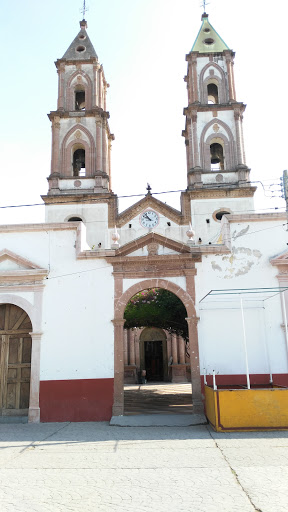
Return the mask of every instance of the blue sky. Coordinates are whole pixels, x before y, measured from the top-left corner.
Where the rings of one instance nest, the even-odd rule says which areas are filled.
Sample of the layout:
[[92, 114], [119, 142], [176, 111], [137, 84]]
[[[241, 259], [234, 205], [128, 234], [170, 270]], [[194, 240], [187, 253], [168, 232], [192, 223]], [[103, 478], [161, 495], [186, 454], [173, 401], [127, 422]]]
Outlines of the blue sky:
[[[112, 152], [112, 190], [119, 195], [145, 193], [146, 183], [151, 183], [154, 192], [187, 188], [184, 138], [180, 137], [184, 124], [183, 108], [187, 105], [186, 87], [183, 78], [186, 73], [185, 56], [190, 50], [201, 24], [201, 9], [199, 0], [111, 0], [89, 0], [87, 17], [89, 36], [104, 67], [106, 78], [110, 84], [108, 103], [111, 130], [116, 136]], [[40, 203], [40, 195], [47, 192], [46, 177], [50, 174], [51, 130], [47, 113], [56, 108], [57, 94], [57, 75], [54, 61], [62, 56], [79, 30], [81, 0], [66, 0], [43, 2], [16, 0], [8, 3], [1, 0], [2, 12], [5, 16], [2, 22], [2, 108], [1, 139], [4, 150], [1, 167], [0, 205]], [[236, 51], [235, 68], [237, 99], [248, 105], [244, 119], [244, 132], [247, 162], [252, 171], [252, 180], [278, 180], [287, 165], [287, 47], [287, 33], [284, 22], [288, 9], [285, 0], [267, 4], [249, 1], [213, 0], [207, 7], [210, 21], [229, 47]], [[44, 220], [44, 207], [0, 210], [0, 223], [29, 222], [40, 222]], [[260, 189], [256, 198], [256, 208], [284, 207], [284, 200], [265, 198]], [[179, 194], [158, 196], [179, 209]], [[129, 202], [121, 201], [120, 208], [128, 206]]]

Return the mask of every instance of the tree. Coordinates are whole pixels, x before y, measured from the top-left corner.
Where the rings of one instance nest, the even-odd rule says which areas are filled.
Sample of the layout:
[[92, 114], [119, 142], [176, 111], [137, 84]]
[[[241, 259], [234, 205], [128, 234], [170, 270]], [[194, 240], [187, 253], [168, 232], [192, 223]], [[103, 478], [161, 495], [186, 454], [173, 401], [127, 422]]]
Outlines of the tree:
[[124, 328], [145, 327], [157, 327], [182, 336], [188, 342], [188, 328], [186, 320], [187, 314], [186, 309], [181, 300], [174, 294], [167, 290], [159, 288], [155, 288], [142, 291], [133, 296], [127, 304], [124, 315], [125, 321]]

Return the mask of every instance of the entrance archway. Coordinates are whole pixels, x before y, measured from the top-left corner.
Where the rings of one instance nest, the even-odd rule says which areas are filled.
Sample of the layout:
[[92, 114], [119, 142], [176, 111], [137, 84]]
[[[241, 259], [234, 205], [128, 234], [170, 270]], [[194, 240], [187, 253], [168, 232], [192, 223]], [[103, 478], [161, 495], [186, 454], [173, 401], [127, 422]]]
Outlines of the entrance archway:
[[30, 393], [31, 360], [32, 346], [32, 337], [31, 339], [32, 324], [28, 314], [21, 308], [13, 304], [1, 304], [0, 307], [0, 406], [0, 416], [28, 416]]
[[168, 290], [175, 294], [183, 303], [187, 312], [187, 319], [189, 337], [192, 393], [193, 412], [198, 413], [203, 411], [203, 407], [201, 391], [198, 338], [197, 324], [198, 320], [193, 300], [187, 292], [177, 285], [167, 280], [155, 278], [142, 281], [133, 285], [129, 288], [115, 301], [114, 312], [114, 395], [113, 416], [123, 415], [124, 411], [124, 338], [123, 332], [124, 320], [124, 311], [129, 300], [136, 294], [143, 290], [151, 288], [163, 288]]

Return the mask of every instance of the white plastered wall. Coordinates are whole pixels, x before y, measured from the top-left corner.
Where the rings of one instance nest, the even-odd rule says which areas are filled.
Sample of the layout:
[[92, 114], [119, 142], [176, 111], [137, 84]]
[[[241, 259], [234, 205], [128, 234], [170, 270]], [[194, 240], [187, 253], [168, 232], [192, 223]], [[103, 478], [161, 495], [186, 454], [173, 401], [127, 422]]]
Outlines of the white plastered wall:
[[[270, 260], [274, 255], [282, 252], [285, 248], [283, 227], [280, 221], [231, 223], [232, 253], [225, 255], [209, 255], [203, 256], [202, 263], [197, 265], [196, 287], [196, 302], [197, 312], [200, 318], [198, 326], [200, 352], [201, 372], [205, 368], [208, 373], [215, 371], [225, 375], [246, 373], [244, 356], [242, 323], [239, 298], [231, 297], [230, 305], [234, 309], [229, 309], [227, 303], [220, 302], [221, 296], [215, 297], [215, 303], [210, 305], [204, 301], [202, 305], [198, 302], [211, 290], [279, 287], [279, 283], [276, 277], [277, 269], [272, 267]], [[288, 371], [288, 357], [284, 333], [280, 323], [283, 323], [280, 294], [266, 301], [258, 303], [259, 308], [251, 309], [248, 302], [244, 302], [244, 313], [246, 328], [249, 368], [251, 374], [284, 373]], [[239, 302], [234, 307], [232, 299]], [[267, 343], [267, 352], [264, 348]]]
[[[114, 330], [112, 322], [114, 315], [113, 295], [114, 291], [114, 281], [112, 275], [112, 267], [103, 259], [80, 260], [76, 258], [76, 228], [60, 229], [42, 229], [31, 231], [26, 231], [20, 226], [20, 230], [7, 233], [0, 233], [1, 245], [11, 251], [33, 262], [43, 268], [49, 270], [48, 278], [44, 280], [42, 321], [42, 325], [37, 326], [38, 331], [42, 331], [40, 370], [40, 380], [93, 379], [114, 377]], [[31, 292], [21, 291], [21, 284], [15, 295], [29, 301], [33, 298]]]
[[[60, 223], [66, 221], [71, 217], [78, 217], [82, 219], [86, 227], [87, 242], [91, 249], [94, 245], [96, 249], [99, 243], [101, 243], [102, 248], [111, 248], [111, 237], [108, 231], [108, 205], [104, 203], [92, 204], [84, 204], [75, 202], [75, 204], [46, 205], [45, 210], [45, 218], [46, 222]], [[61, 196], [58, 200], [61, 201]]]

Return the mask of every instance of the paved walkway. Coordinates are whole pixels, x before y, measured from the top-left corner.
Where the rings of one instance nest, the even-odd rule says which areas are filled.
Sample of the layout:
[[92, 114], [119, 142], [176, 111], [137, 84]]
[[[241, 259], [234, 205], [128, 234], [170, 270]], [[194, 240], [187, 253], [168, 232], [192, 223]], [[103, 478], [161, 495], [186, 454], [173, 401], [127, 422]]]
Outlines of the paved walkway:
[[288, 512], [288, 432], [247, 433], [233, 434], [215, 434], [208, 426], [167, 428], [131, 428], [111, 427], [105, 423], [55, 423], [35, 425], [24, 424], [12, 425], [0, 425], [0, 512], [204, 512]]
[[124, 386], [124, 415], [147, 414], [192, 414], [192, 407], [191, 403], [192, 399], [192, 392], [191, 383], [182, 384], [168, 383], [148, 383], [144, 385], [129, 384]]

